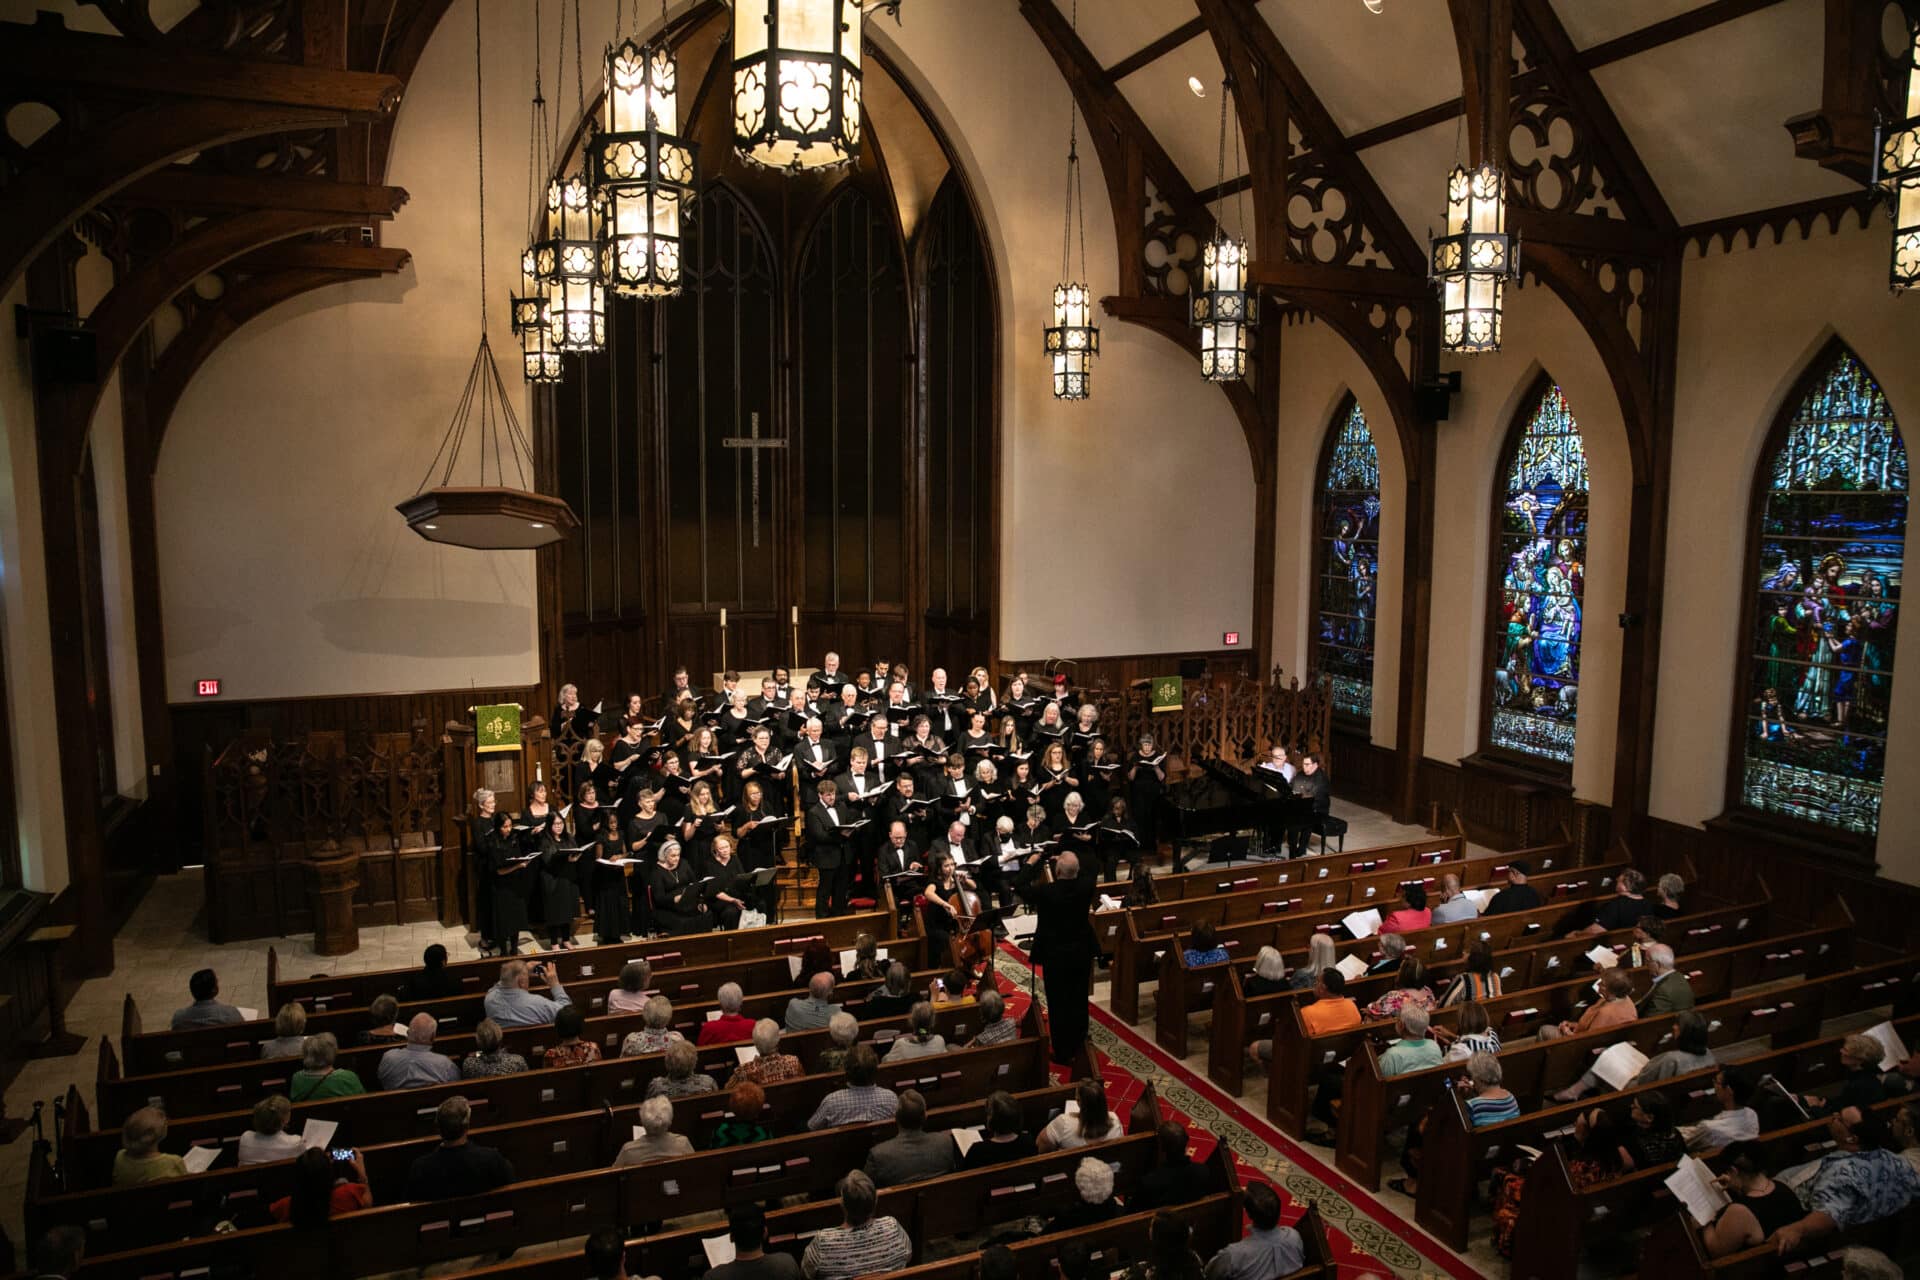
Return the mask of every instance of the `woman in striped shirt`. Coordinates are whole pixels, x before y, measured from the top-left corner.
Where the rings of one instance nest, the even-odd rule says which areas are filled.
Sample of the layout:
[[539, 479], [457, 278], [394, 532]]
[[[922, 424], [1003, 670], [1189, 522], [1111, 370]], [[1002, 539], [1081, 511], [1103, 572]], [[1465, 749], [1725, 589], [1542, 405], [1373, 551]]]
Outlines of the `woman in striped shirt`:
[[1469, 1001], [1461, 1006], [1454, 1028], [1435, 1026], [1433, 1030], [1436, 1038], [1448, 1047], [1443, 1061], [1467, 1061], [1476, 1053], [1499, 1054], [1501, 1042], [1497, 1032], [1491, 1026], [1485, 1007], [1475, 1001]]
[[1503, 1087], [1503, 1071], [1498, 1058], [1491, 1053], [1477, 1052], [1468, 1059], [1468, 1072], [1471, 1094], [1466, 1103], [1469, 1121], [1474, 1129], [1517, 1118], [1520, 1114], [1517, 1097]]

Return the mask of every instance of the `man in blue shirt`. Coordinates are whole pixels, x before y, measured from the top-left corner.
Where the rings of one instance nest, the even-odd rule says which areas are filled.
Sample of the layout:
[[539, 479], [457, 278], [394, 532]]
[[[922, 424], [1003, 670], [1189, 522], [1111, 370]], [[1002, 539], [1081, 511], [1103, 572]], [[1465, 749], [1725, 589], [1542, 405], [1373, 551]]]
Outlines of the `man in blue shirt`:
[[381, 1088], [389, 1090], [408, 1089], [460, 1079], [459, 1067], [449, 1058], [433, 1051], [432, 1046], [437, 1030], [437, 1019], [422, 1011], [409, 1022], [406, 1045], [388, 1050], [378, 1064], [378, 1077]]
[[[549, 976], [548, 968], [543, 962], [530, 966], [524, 960], [512, 959], [502, 965], [498, 984], [488, 992], [483, 1002], [486, 1016], [503, 1027], [551, 1025], [560, 1006], [572, 1003], [557, 975]], [[529, 991], [531, 976], [537, 976], [548, 983], [551, 998]]]
[[244, 1022], [244, 1017], [238, 1007], [218, 1001], [219, 986], [216, 974], [212, 969], [201, 969], [191, 976], [189, 984], [194, 1003], [173, 1012], [170, 1029], [179, 1030]]
[[1206, 1280], [1268, 1280], [1272, 1277], [1288, 1275], [1304, 1267], [1304, 1244], [1297, 1230], [1280, 1226], [1281, 1204], [1277, 1192], [1266, 1182], [1254, 1182], [1247, 1185], [1243, 1204], [1252, 1229], [1243, 1238], [1216, 1253], [1205, 1267]]

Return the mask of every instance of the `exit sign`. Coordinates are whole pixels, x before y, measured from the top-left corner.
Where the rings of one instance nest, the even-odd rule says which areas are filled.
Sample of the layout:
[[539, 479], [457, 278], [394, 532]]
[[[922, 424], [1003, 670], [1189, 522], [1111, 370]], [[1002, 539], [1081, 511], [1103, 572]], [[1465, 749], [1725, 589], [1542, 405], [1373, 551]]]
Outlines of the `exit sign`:
[[197, 695], [203, 697], [211, 697], [220, 695], [220, 679], [199, 679], [197, 683]]
[[1227, 631], [1223, 633], [1223, 646], [1228, 647], [1233, 647], [1240, 644], [1241, 634], [1237, 631]]

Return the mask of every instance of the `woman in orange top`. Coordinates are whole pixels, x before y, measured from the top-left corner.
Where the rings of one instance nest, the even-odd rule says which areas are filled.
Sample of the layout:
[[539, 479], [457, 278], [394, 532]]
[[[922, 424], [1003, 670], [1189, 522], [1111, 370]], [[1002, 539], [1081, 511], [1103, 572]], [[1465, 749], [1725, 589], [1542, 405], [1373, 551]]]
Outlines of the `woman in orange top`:
[[1634, 1021], [1637, 1017], [1630, 976], [1623, 970], [1616, 968], [1607, 971], [1601, 981], [1602, 999], [1589, 1006], [1577, 1022], [1562, 1021], [1556, 1026], [1543, 1026], [1539, 1033], [1541, 1038], [1548, 1039], [1577, 1035], [1596, 1030], [1602, 1030]]

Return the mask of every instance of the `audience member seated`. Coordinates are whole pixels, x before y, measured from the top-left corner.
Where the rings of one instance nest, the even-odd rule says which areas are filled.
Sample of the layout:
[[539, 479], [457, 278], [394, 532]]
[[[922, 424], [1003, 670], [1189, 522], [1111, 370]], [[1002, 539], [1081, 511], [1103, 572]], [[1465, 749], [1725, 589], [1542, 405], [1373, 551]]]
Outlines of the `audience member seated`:
[[1269, 1183], [1254, 1181], [1246, 1186], [1243, 1201], [1249, 1229], [1239, 1240], [1222, 1248], [1208, 1262], [1205, 1269], [1206, 1280], [1271, 1280], [1289, 1275], [1305, 1266], [1304, 1242], [1297, 1231], [1280, 1225], [1282, 1206], [1278, 1193]]
[[432, 1047], [437, 1031], [438, 1021], [424, 1011], [415, 1015], [408, 1025], [407, 1042], [403, 1046], [388, 1050], [381, 1058], [376, 1072], [382, 1089], [407, 1089], [461, 1079], [458, 1066], [449, 1058], [433, 1051]]
[[1264, 945], [1257, 954], [1253, 968], [1244, 985], [1244, 994], [1248, 997], [1279, 993], [1290, 989], [1283, 956], [1277, 948]]
[[728, 1090], [728, 1113], [715, 1128], [709, 1144], [710, 1148], [744, 1145], [771, 1140], [774, 1135], [772, 1129], [765, 1123], [766, 1097], [764, 1089], [755, 1082], [735, 1080]]
[[858, 1018], [869, 1020], [905, 1015], [917, 999], [911, 988], [911, 971], [905, 963], [893, 960], [886, 967], [884, 985], [872, 992], [858, 1007]]
[[1360, 1026], [1361, 1016], [1356, 1002], [1343, 994], [1346, 984], [1345, 975], [1336, 968], [1328, 968], [1319, 973], [1314, 990], [1315, 999], [1299, 1011], [1307, 1035], [1316, 1036]]
[[1527, 912], [1543, 906], [1543, 899], [1537, 890], [1526, 882], [1532, 868], [1526, 860], [1514, 860], [1508, 867], [1506, 885], [1493, 895], [1482, 914], [1493, 915]]
[[1427, 893], [1423, 884], [1415, 882], [1407, 884], [1403, 891], [1403, 906], [1388, 914], [1379, 926], [1379, 932], [1382, 936], [1416, 931], [1431, 927], [1434, 915], [1428, 905]]
[[398, 998], [392, 994], [384, 993], [375, 997], [368, 1006], [368, 1025], [354, 1035], [354, 1047], [365, 1047], [378, 1044], [393, 1043], [403, 1037], [395, 1032], [399, 1009]]
[[160, 1108], [149, 1106], [135, 1111], [124, 1123], [122, 1131], [123, 1149], [116, 1154], [112, 1170], [112, 1185], [124, 1186], [186, 1175], [187, 1170], [182, 1157], [161, 1152], [158, 1148], [168, 1132], [167, 1116]]
[[909, 1015], [909, 1031], [893, 1041], [885, 1058], [889, 1061], [900, 1061], [946, 1053], [947, 1046], [943, 1036], [934, 1031], [934, 1011], [931, 1003], [922, 1000], [912, 1006]]
[[807, 1122], [807, 1129], [814, 1130], [851, 1123], [863, 1123], [893, 1118], [897, 1111], [899, 1098], [892, 1090], [875, 1084], [879, 1060], [870, 1044], [856, 1044], [848, 1054], [845, 1064], [845, 1086], [826, 1095]]
[[67, 1280], [78, 1271], [85, 1254], [86, 1234], [82, 1227], [71, 1224], [62, 1224], [49, 1229], [36, 1240], [28, 1252], [29, 1268], [34, 1275], [34, 1280]]
[[471, 1124], [471, 1107], [466, 1098], [456, 1095], [443, 1101], [436, 1110], [435, 1121], [441, 1142], [434, 1150], [416, 1158], [410, 1167], [406, 1185], [406, 1198], [411, 1201], [434, 1201], [482, 1193], [513, 1182], [517, 1178], [512, 1164], [497, 1150], [472, 1143], [467, 1135]]
[[1426, 1009], [1410, 1004], [1401, 1008], [1398, 1015], [1399, 1038], [1380, 1056], [1379, 1066], [1383, 1076], [1392, 1077], [1440, 1064], [1443, 1056], [1437, 1041], [1428, 1037], [1430, 1017]]
[[645, 960], [630, 960], [624, 964], [618, 977], [618, 985], [607, 995], [606, 1008], [608, 1013], [639, 1013], [643, 1010], [648, 998], [646, 993], [650, 980], [650, 966]]
[[646, 1089], [645, 1097], [673, 1099], [715, 1092], [718, 1086], [710, 1075], [696, 1071], [698, 1057], [696, 1048], [682, 1039], [667, 1046], [664, 1055], [665, 1075], [651, 1078]]
[[1904, 1212], [1920, 1194], [1920, 1173], [1893, 1149], [1895, 1141], [1889, 1125], [1878, 1114], [1849, 1107], [1835, 1112], [1829, 1121], [1829, 1132], [1840, 1148], [1820, 1158], [1809, 1176], [1798, 1183], [1798, 1196], [1807, 1213], [1798, 1220], [1774, 1231], [1769, 1237], [1783, 1256], [1790, 1256], [1810, 1244], [1831, 1235]]
[[333, 1033], [322, 1032], [309, 1037], [303, 1051], [303, 1067], [289, 1078], [288, 1097], [295, 1103], [362, 1094], [367, 1090], [354, 1070], [335, 1067], [338, 1045]]
[[1213, 1176], [1209, 1166], [1191, 1159], [1188, 1151], [1190, 1135], [1184, 1126], [1163, 1120], [1156, 1129], [1157, 1164], [1143, 1175], [1138, 1192], [1131, 1197], [1130, 1210], [1135, 1212], [1157, 1207], [1181, 1205], [1199, 1199], [1213, 1191]]
[[1615, 894], [1596, 908], [1593, 922], [1584, 932], [1595, 934], [1633, 927], [1642, 916], [1651, 913], [1651, 905], [1641, 891], [1647, 882], [1644, 874], [1632, 868], [1627, 868], [1618, 874], [1615, 884]]
[[755, 1057], [735, 1068], [730, 1078], [732, 1083], [752, 1082], [764, 1086], [803, 1076], [805, 1070], [797, 1056], [780, 1052], [782, 1032], [778, 1023], [768, 1017], [752, 1024], [751, 1035]]
[[1463, 892], [1459, 876], [1453, 873], [1448, 873], [1442, 877], [1440, 901], [1432, 910], [1431, 924], [1435, 926], [1462, 922], [1476, 918], [1480, 912], [1476, 901]]
[[190, 976], [189, 988], [193, 1003], [174, 1012], [171, 1019], [171, 1029], [178, 1030], [237, 1023], [245, 1020], [238, 1007], [218, 1001], [219, 985], [216, 973], [211, 969], [200, 969]]
[[718, 987], [716, 998], [719, 1008], [718, 1016], [709, 1018], [700, 1028], [695, 1041], [700, 1045], [722, 1044], [748, 1040], [753, 1033], [754, 1020], [741, 1012], [744, 1000], [744, 993], [739, 983], [729, 982]]
[[883, 978], [887, 966], [878, 958], [878, 942], [872, 933], [862, 932], [856, 936], [854, 947], [855, 961], [853, 968], [843, 976], [848, 980], [869, 980]]
[[1149, 1246], [1147, 1259], [1130, 1267], [1124, 1274], [1124, 1280], [1199, 1280], [1204, 1275], [1201, 1263], [1191, 1246], [1191, 1229], [1186, 1219], [1172, 1210], [1162, 1209], [1156, 1212], [1149, 1225]]
[[[1603, 1110], [1594, 1107], [1576, 1117], [1571, 1141], [1566, 1144], [1567, 1166], [1572, 1185], [1576, 1191], [1616, 1177], [1623, 1171], [1618, 1134], [1610, 1116]], [[1501, 1256], [1511, 1258], [1514, 1238], [1521, 1214], [1525, 1175], [1503, 1165], [1495, 1169], [1490, 1180], [1495, 1249]]]
[[374, 1202], [359, 1151], [343, 1152], [345, 1159], [335, 1159], [333, 1153], [323, 1149], [308, 1149], [295, 1161], [292, 1193], [273, 1202], [268, 1209], [274, 1221], [304, 1228], [324, 1228], [331, 1218], [371, 1208]]
[[899, 1094], [896, 1116], [897, 1134], [875, 1145], [870, 1150], [865, 1165], [866, 1173], [880, 1189], [955, 1172], [960, 1162], [952, 1134], [945, 1131], [930, 1133], [925, 1130], [927, 1106], [924, 1096], [916, 1090], [908, 1089]]
[[1681, 1126], [1681, 1133], [1688, 1152], [1696, 1154], [1720, 1149], [1757, 1137], [1760, 1130], [1757, 1112], [1746, 1102], [1754, 1087], [1748, 1073], [1735, 1066], [1722, 1066], [1714, 1077], [1713, 1091], [1720, 1110], [1699, 1123]]
[[765, 1212], [758, 1203], [746, 1202], [728, 1210], [729, 1233], [734, 1249], [734, 1260], [706, 1272], [706, 1280], [802, 1280], [801, 1266], [791, 1255], [780, 1251], [769, 1254], [764, 1251], [766, 1231]]
[[1727, 1145], [1717, 1162], [1720, 1182], [1731, 1201], [1701, 1233], [1702, 1241], [1710, 1257], [1721, 1257], [1759, 1245], [1776, 1232], [1802, 1219], [1807, 1212], [1790, 1188], [1771, 1179], [1762, 1162], [1763, 1148], [1748, 1139]]
[[[1635, 1021], [1639, 1015], [1633, 1000], [1632, 979], [1626, 971], [1616, 968], [1605, 971], [1601, 977], [1599, 998], [1589, 1005], [1578, 1020], [1544, 1025], [1538, 1031], [1539, 1038], [1549, 1040], [1617, 1027]], [[1578, 1099], [1598, 1085], [1598, 1079], [1589, 1072], [1577, 1083], [1555, 1094], [1556, 1100], [1564, 1102]]]
[[1378, 936], [1378, 944], [1381, 953], [1380, 958], [1369, 966], [1364, 976], [1375, 976], [1387, 973], [1397, 973], [1406, 955], [1407, 947], [1406, 939], [1398, 934], [1386, 934]]
[[[502, 965], [498, 984], [487, 992], [483, 1002], [485, 1014], [504, 1028], [552, 1024], [559, 1008], [572, 1003], [556, 973], [552, 975], [544, 962], [530, 965], [524, 960], [512, 959]], [[530, 982], [535, 975], [547, 983], [551, 997], [530, 992]]]
[[694, 1150], [688, 1138], [670, 1131], [675, 1113], [671, 1102], [666, 1096], [650, 1096], [638, 1108], [639, 1125], [643, 1132], [621, 1147], [614, 1162], [614, 1167], [638, 1165], [691, 1154]]
[[1036, 1144], [1039, 1153], [1044, 1154], [1059, 1150], [1073, 1150], [1095, 1143], [1124, 1137], [1124, 1120], [1109, 1112], [1103, 1082], [1090, 1078], [1079, 1081], [1072, 1107], [1051, 1120], [1038, 1136]]
[[654, 995], [647, 1000], [643, 1008], [643, 1027], [628, 1034], [622, 1042], [621, 1056], [626, 1057], [665, 1051], [669, 1046], [684, 1041], [684, 1036], [670, 1026], [674, 1013], [671, 1001], [663, 995]]
[[1661, 876], [1656, 883], [1654, 897], [1649, 906], [1650, 912], [1659, 918], [1668, 919], [1679, 916], [1682, 912], [1680, 898], [1685, 890], [1685, 882], [1678, 874], [1668, 873]]
[[306, 1038], [304, 1032], [307, 1016], [304, 1006], [297, 1002], [290, 1001], [282, 1005], [275, 1017], [275, 1036], [261, 1044], [259, 1056], [263, 1059], [299, 1056], [302, 1052]]
[[1465, 1061], [1476, 1053], [1483, 1052], [1496, 1055], [1500, 1052], [1501, 1042], [1497, 1032], [1493, 1029], [1485, 1007], [1478, 1002], [1469, 1001], [1462, 1005], [1452, 1028], [1443, 1026], [1430, 1028], [1434, 1035], [1447, 1048], [1442, 1061]]
[[1660, 942], [1643, 948], [1643, 957], [1653, 976], [1650, 990], [1637, 1003], [1640, 1016], [1650, 1017], [1692, 1009], [1695, 1003], [1695, 996], [1686, 977], [1675, 971], [1675, 957], [1671, 947]]
[[1491, 945], [1485, 939], [1476, 939], [1468, 946], [1465, 969], [1455, 976], [1438, 1004], [1443, 1008], [1469, 1001], [1485, 1002], [1503, 995], [1503, 983], [1496, 969]]
[[1882, 1049], [1878, 1041], [1866, 1034], [1852, 1034], [1844, 1039], [1839, 1054], [1844, 1073], [1840, 1089], [1830, 1098], [1813, 1095], [1804, 1095], [1801, 1102], [1810, 1111], [1837, 1110], [1851, 1106], [1865, 1110], [1881, 1102], [1887, 1095], [1879, 1070]]
[[816, 1054], [816, 1064], [820, 1072], [843, 1070], [848, 1056], [859, 1037], [859, 1025], [857, 1019], [851, 1014], [844, 1011], [833, 1015], [828, 1024], [829, 1046]]
[[1468, 1059], [1468, 1084], [1471, 1094], [1466, 1105], [1472, 1127], [1477, 1128], [1516, 1118], [1521, 1114], [1517, 1098], [1503, 1086], [1503, 1070], [1499, 1059], [1494, 1054], [1476, 1053]]
[[285, 1126], [291, 1114], [291, 1103], [285, 1096], [276, 1094], [262, 1099], [253, 1107], [251, 1129], [239, 1136], [237, 1162], [242, 1166], [271, 1162], [293, 1158], [306, 1148], [301, 1136], [285, 1132]]
[[997, 1090], [988, 1095], [984, 1107], [985, 1117], [983, 1138], [974, 1144], [961, 1162], [963, 1168], [971, 1170], [1024, 1159], [1039, 1154], [1035, 1138], [1021, 1128], [1021, 1112], [1015, 1099], [1007, 1091]]
[[1676, 1016], [1673, 1035], [1675, 1047], [1655, 1055], [1629, 1082], [1629, 1088], [1657, 1082], [1681, 1075], [1714, 1067], [1719, 1063], [1709, 1047], [1709, 1028], [1706, 1019], [1690, 1009]]
[[1212, 924], [1204, 921], [1195, 925], [1190, 933], [1187, 946], [1184, 952], [1184, 961], [1188, 967], [1197, 967], [1226, 962], [1230, 958], [1228, 950], [1218, 943], [1216, 930]]
[[851, 1280], [859, 1276], [889, 1272], [908, 1267], [912, 1257], [912, 1242], [902, 1225], [890, 1216], [877, 1216], [877, 1190], [869, 1177], [858, 1169], [845, 1175], [838, 1188], [844, 1215], [843, 1226], [820, 1229], [807, 1246], [800, 1265], [807, 1280]]
[[1630, 1123], [1621, 1139], [1620, 1150], [1625, 1170], [1648, 1169], [1678, 1160], [1685, 1151], [1685, 1143], [1674, 1121], [1674, 1106], [1666, 1094], [1659, 1091], [1647, 1091], [1634, 1095], [1629, 1110]]
[[[1018, 1259], [1008, 1246], [995, 1244], [981, 1250], [976, 1271], [977, 1280], [1018, 1280], [1020, 1273]], [[1001, 821], [1008, 821], [1003, 817]]]
[[1333, 939], [1326, 933], [1316, 932], [1308, 939], [1307, 962], [1296, 968], [1287, 978], [1289, 990], [1309, 990], [1315, 988], [1320, 972], [1337, 965], [1337, 950]]
[[842, 1006], [832, 1000], [835, 982], [832, 972], [816, 972], [809, 978], [807, 996], [791, 998], [785, 1011], [784, 1026], [789, 1031], [818, 1029], [827, 1026], [833, 1015], [842, 1011]]
[[981, 1019], [981, 1027], [967, 1043], [971, 1048], [986, 1047], [1007, 1043], [1019, 1038], [1019, 1023], [1006, 1015], [1004, 996], [996, 989], [989, 987], [980, 992], [978, 1003]]
[[406, 998], [415, 1001], [454, 997], [462, 994], [462, 984], [447, 968], [449, 956], [445, 946], [437, 943], [427, 947], [423, 955], [423, 966], [420, 972], [411, 977], [405, 985]]
[[610, 1228], [602, 1228], [588, 1235], [583, 1252], [589, 1280], [629, 1280], [625, 1266], [625, 1242], [620, 1231]]
[[491, 1018], [482, 1020], [475, 1028], [475, 1050], [462, 1061], [461, 1072], [463, 1078], [482, 1078], [510, 1075], [527, 1071], [530, 1067], [523, 1056], [502, 1049], [503, 1028]]
[[1045, 1233], [1065, 1232], [1106, 1222], [1117, 1216], [1120, 1211], [1114, 1197], [1115, 1179], [1113, 1168], [1105, 1160], [1089, 1157], [1080, 1161], [1074, 1172], [1076, 1200], [1046, 1223]]
[[577, 1006], [569, 1005], [558, 1010], [553, 1027], [561, 1042], [543, 1051], [543, 1067], [550, 1068], [580, 1065], [600, 1061], [602, 1056], [599, 1045], [595, 1042], [584, 1039], [585, 1013]]
[[1411, 1007], [1427, 1010], [1434, 1008], [1435, 1000], [1425, 966], [1416, 957], [1409, 955], [1402, 960], [1394, 987], [1367, 1005], [1366, 1013], [1369, 1018], [1395, 1017], [1403, 1008]]

